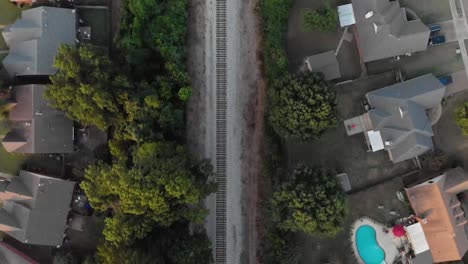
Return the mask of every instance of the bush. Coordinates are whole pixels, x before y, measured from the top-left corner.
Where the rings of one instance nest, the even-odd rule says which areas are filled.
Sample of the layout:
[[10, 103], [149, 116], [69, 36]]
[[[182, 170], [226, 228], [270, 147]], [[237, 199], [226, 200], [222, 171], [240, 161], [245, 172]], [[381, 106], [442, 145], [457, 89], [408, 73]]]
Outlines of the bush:
[[457, 108], [455, 112], [456, 118], [456, 122], [462, 130], [463, 134], [468, 136], [468, 102], [465, 102]]
[[314, 30], [323, 31], [335, 31], [337, 28], [338, 13], [337, 10], [329, 5], [327, 5], [324, 9], [308, 11], [304, 12], [304, 24], [305, 30], [310, 31]]
[[301, 164], [295, 169], [291, 179], [280, 186], [279, 190], [274, 192], [272, 203], [273, 220], [282, 231], [303, 232], [310, 235], [321, 234], [332, 236], [336, 235], [342, 228], [346, 213], [346, 206], [345, 195], [340, 187], [335, 173], [329, 169], [323, 168], [314, 168]]
[[269, 101], [270, 106], [269, 119], [276, 132], [281, 136], [287, 138], [296, 138], [304, 141], [313, 138], [320, 136], [327, 129], [336, 127], [336, 95], [334, 89], [316, 73], [307, 72], [296, 75], [288, 75], [281, 77], [274, 81], [273, 87], [270, 87]]
[[269, 79], [273, 79], [287, 72], [288, 68], [288, 60], [284, 46], [284, 36], [287, 29], [289, 11], [292, 4], [292, 0], [263, 0], [262, 3], [263, 28], [264, 32], [264, 63], [268, 80]]

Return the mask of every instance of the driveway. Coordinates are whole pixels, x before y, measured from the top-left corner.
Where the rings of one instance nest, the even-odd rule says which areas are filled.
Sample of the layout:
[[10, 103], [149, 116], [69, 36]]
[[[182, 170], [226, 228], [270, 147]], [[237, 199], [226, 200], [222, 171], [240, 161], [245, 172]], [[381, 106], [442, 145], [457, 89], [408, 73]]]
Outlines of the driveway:
[[456, 33], [454, 24], [453, 20], [449, 20], [445, 21], [439, 22], [433, 24], [437, 24], [441, 26], [440, 34], [445, 36], [446, 40], [447, 43], [451, 42], [458, 41], [457, 33]]
[[460, 92], [468, 90], [468, 78], [466, 72], [462, 70], [451, 74], [453, 81], [451, 84], [447, 85], [446, 93], [445, 96], [448, 97]]

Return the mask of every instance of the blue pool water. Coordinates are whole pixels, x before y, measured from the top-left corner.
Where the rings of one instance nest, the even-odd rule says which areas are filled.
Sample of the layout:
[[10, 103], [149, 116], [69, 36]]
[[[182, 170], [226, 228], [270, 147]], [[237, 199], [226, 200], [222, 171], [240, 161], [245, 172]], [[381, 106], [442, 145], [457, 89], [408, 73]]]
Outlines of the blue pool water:
[[383, 249], [378, 245], [376, 238], [376, 232], [373, 227], [367, 225], [363, 225], [358, 228], [356, 234], [356, 244], [358, 252], [361, 258], [365, 264], [380, 264], [384, 263], [385, 258], [385, 254]]

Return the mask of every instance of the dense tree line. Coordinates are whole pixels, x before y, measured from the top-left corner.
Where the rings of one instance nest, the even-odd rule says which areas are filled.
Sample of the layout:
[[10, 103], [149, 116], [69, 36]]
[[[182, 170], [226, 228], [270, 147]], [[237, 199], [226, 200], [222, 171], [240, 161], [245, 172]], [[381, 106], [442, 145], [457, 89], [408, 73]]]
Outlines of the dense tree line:
[[170, 226], [177, 222], [186, 221], [203, 224], [207, 211], [201, 204], [203, 198], [214, 190], [214, 186], [207, 184], [207, 178], [211, 172], [211, 166], [204, 163], [196, 164], [190, 159], [184, 147], [169, 142], [149, 142], [138, 146], [134, 146], [131, 159], [124, 156], [113, 161], [112, 166], [102, 162], [88, 167], [85, 174], [85, 181], [80, 184], [89, 197], [90, 202], [97, 209], [103, 211], [112, 208], [114, 217], [106, 219], [106, 226], [104, 232], [106, 240], [115, 244], [130, 244], [139, 239], [145, 238], [155, 226]]
[[89, 46], [74, 47], [62, 45], [54, 65], [59, 70], [51, 79], [46, 95], [53, 106], [66, 111], [70, 118], [83, 124], [96, 126], [110, 135], [109, 150], [112, 157], [111, 162], [99, 161], [89, 166], [84, 172], [85, 179], [81, 184], [93, 208], [109, 215], [105, 220], [104, 239], [97, 251], [97, 261], [104, 264], [127, 263], [159, 263], [170, 264], [212, 263], [211, 244], [199, 224], [204, 221], [207, 211], [202, 204], [202, 199], [216, 188], [208, 180], [213, 168], [207, 163], [192, 160], [184, 145], [184, 117], [185, 103], [191, 95], [190, 83], [185, 64], [185, 46], [187, 15], [187, 0], [123, 0], [122, 5], [122, 16], [116, 43], [118, 51], [110, 57]]
[[114, 136], [119, 139], [137, 142], [143, 142], [153, 139], [181, 137], [184, 125], [183, 116], [184, 102], [178, 95], [178, 90], [163, 79], [157, 79], [152, 80], [154, 73], [147, 80], [143, 79], [136, 80], [134, 76], [128, 74], [126, 67], [111, 61], [108, 56], [100, 53], [90, 47], [84, 46], [77, 48], [70, 46], [62, 46], [55, 60], [54, 66], [58, 69], [57, 73], [51, 77], [51, 83], [46, 92], [46, 96], [54, 107], [65, 110], [70, 118], [84, 124], [93, 124], [105, 131], [111, 127], [115, 130]]

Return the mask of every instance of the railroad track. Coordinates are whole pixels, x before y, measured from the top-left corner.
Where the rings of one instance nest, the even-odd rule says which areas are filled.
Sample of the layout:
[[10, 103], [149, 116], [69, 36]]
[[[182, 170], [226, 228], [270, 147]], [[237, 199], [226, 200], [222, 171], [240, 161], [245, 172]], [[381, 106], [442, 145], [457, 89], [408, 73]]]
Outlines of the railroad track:
[[226, 264], [226, 257], [226, 134], [227, 98], [226, 94], [227, 86], [227, 68], [226, 59], [227, 55], [226, 32], [226, 0], [216, 0], [216, 180], [218, 187], [216, 195], [216, 226], [215, 249], [215, 264]]

